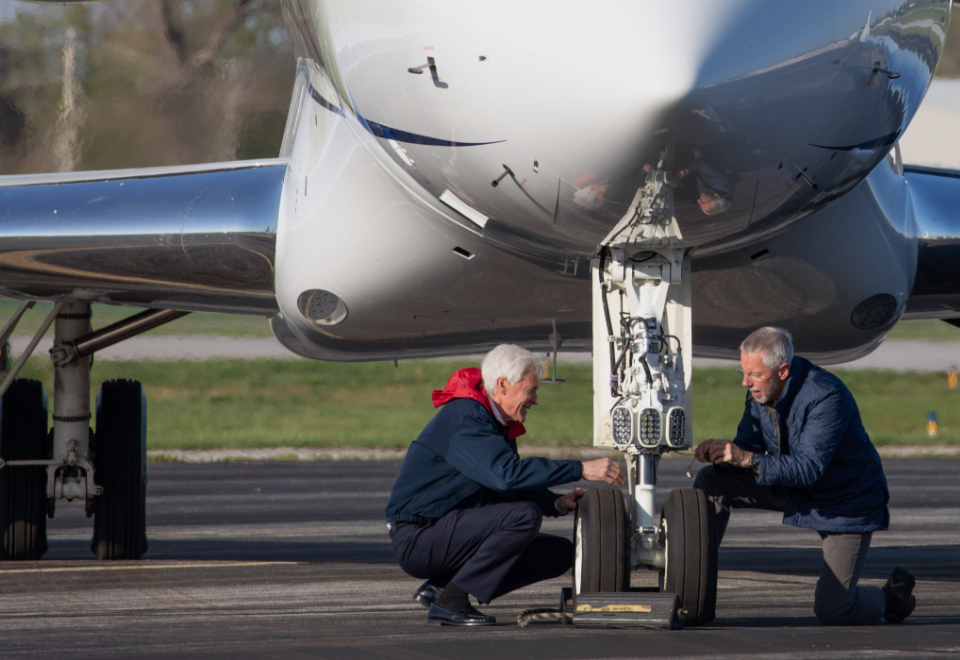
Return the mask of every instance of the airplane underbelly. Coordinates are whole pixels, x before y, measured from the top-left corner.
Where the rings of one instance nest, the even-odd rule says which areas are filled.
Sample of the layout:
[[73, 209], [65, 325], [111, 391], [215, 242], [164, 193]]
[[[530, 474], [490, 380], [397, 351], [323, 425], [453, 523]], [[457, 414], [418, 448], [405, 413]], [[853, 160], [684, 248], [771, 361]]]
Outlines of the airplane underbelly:
[[[298, 84], [307, 96], [285, 146], [291, 165], [281, 205], [277, 249], [277, 301], [283, 314], [272, 321], [275, 334], [289, 349], [306, 356], [329, 360], [377, 360], [481, 351], [505, 340], [541, 349], [554, 323], [572, 350], [590, 347], [590, 259], [523, 242], [522, 249], [491, 230], [491, 223], [423, 193], [406, 170], [383, 151], [377, 138], [348, 113], [321, 69], [303, 60]], [[804, 330], [797, 338], [801, 350], [824, 361], [843, 360], [872, 349], [904, 310], [916, 265], [916, 228], [901, 171], [888, 162], [844, 198], [753, 246], [694, 258], [694, 339], [697, 354], [730, 356], [748, 329], [771, 323]]]
[[[949, 17], [948, 1], [891, 9], [875, 1], [805, 3], [800, 5], [745, 0], [643, 4], [611, 1], [585, 9], [577, 4], [544, 12], [537, 4], [440, 2], [425, 1], [408, 3], [328, 2], [322, 5], [321, 47], [344, 101], [362, 117], [387, 154], [432, 197], [453, 196], [489, 220], [489, 231], [515, 246], [552, 246], [589, 257], [609, 230], [625, 214], [650, 165], [666, 152], [668, 170], [691, 172], [676, 181], [677, 211], [684, 237], [704, 254], [731, 250], [778, 231], [852, 189], [886, 155], [914, 113], [932, 77]], [[703, 195], [722, 197], [715, 214], [704, 211]]]

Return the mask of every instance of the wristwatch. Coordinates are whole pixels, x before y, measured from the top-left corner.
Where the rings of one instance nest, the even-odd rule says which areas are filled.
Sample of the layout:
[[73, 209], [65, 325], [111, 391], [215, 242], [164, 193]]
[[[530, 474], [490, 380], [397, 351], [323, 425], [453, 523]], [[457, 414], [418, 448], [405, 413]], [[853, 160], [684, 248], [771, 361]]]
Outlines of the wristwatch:
[[759, 465], [759, 461], [760, 455], [759, 453], [752, 453], [749, 462], [749, 470], [757, 470]]

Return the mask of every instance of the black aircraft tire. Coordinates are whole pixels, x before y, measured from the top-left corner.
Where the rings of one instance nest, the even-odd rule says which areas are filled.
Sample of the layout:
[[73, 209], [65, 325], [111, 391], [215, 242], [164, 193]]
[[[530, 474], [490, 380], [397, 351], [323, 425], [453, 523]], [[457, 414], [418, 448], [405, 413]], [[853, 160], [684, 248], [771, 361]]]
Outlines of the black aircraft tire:
[[675, 593], [679, 596], [684, 616], [684, 627], [705, 625], [714, 620], [717, 591], [717, 529], [714, 509], [701, 489], [686, 488], [672, 490], [663, 507], [661, 517], [661, 528], [664, 536], [666, 564], [662, 579], [663, 592]]
[[94, 508], [94, 533], [91, 548], [100, 560], [139, 559], [147, 550], [145, 507], [146, 499], [146, 399], [140, 383], [132, 380], [114, 380], [104, 382], [97, 396], [96, 413], [96, 431], [93, 444], [93, 460], [96, 484], [103, 488], [103, 493], [96, 497]]
[[629, 520], [623, 496], [619, 490], [610, 488], [589, 489], [578, 504], [575, 519], [575, 551], [573, 575], [574, 593], [589, 592], [616, 592], [628, 590], [630, 585], [630, 549]]
[[[39, 560], [48, 549], [46, 523], [47, 516], [46, 469], [42, 466], [8, 466], [0, 470], [0, 560]], [[16, 379], [0, 401], [0, 456], [5, 460], [42, 460], [48, 458], [48, 415], [47, 396], [39, 380]]]

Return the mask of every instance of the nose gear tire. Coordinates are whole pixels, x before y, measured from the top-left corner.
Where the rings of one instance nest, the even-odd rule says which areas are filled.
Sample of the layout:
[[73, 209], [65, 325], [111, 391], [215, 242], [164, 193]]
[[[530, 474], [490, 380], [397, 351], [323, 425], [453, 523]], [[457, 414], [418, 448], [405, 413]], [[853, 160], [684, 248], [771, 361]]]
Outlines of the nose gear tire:
[[611, 592], [628, 591], [630, 584], [630, 546], [629, 521], [623, 495], [619, 490], [611, 488], [589, 489], [586, 494], [578, 503], [575, 521], [575, 558], [573, 576], [575, 595], [584, 592]]
[[661, 517], [661, 531], [664, 539], [666, 563], [661, 579], [662, 591], [677, 594], [681, 601], [685, 627], [704, 625], [714, 620], [717, 591], [717, 528], [714, 508], [701, 490], [690, 488], [672, 490], [663, 507]]

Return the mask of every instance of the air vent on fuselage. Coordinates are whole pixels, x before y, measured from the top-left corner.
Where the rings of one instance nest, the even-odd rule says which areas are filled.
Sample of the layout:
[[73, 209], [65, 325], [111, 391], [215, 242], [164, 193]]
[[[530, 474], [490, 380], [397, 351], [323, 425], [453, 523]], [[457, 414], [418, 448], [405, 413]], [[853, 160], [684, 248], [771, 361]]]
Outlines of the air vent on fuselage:
[[769, 254], [770, 251], [768, 249], [764, 249], [750, 256], [751, 261], [755, 261], [760, 258]]
[[468, 251], [458, 246], [453, 248], [453, 252], [459, 255], [468, 260], [472, 259], [475, 255]]

